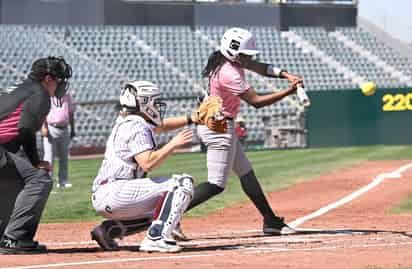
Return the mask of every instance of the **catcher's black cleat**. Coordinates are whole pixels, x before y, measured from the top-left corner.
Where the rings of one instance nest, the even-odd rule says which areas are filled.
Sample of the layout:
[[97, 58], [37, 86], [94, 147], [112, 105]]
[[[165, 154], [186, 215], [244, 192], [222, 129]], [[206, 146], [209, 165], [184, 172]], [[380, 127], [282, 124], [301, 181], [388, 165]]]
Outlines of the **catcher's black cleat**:
[[103, 222], [102, 224], [95, 227], [91, 232], [91, 236], [92, 240], [95, 240], [102, 249], [106, 251], [115, 251], [119, 250], [119, 246], [116, 241], [112, 238], [110, 236]]
[[45, 245], [40, 244], [36, 241], [32, 241], [16, 240], [3, 236], [2, 240], [0, 242], [0, 254], [8, 254], [12, 255], [21, 254], [37, 254], [46, 253], [47, 249]]
[[286, 235], [296, 233], [296, 231], [285, 223], [283, 217], [276, 217], [268, 219], [264, 219], [263, 228], [263, 233], [266, 235]]

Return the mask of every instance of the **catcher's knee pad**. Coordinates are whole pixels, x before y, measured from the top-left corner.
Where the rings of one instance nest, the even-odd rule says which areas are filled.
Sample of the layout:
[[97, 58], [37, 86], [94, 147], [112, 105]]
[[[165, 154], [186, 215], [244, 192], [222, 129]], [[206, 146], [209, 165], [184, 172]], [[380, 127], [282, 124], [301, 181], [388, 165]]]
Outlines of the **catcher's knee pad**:
[[173, 191], [167, 192], [163, 198], [159, 202], [157, 213], [154, 217], [155, 219], [152, 224], [148, 232], [149, 237], [154, 239], [161, 238], [169, 238], [173, 230], [180, 221], [193, 196], [194, 191], [193, 184], [193, 180], [191, 176], [184, 174], [182, 175], [174, 175], [173, 178], [175, 181], [175, 183]]
[[193, 196], [194, 192], [193, 179], [190, 175], [186, 174], [183, 174], [179, 175], [173, 175], [172, 177], [175, 181], [175, 186], [173, 192], [174, 192], [179, 189], [183, 192], [190, 196], [190, 200]]

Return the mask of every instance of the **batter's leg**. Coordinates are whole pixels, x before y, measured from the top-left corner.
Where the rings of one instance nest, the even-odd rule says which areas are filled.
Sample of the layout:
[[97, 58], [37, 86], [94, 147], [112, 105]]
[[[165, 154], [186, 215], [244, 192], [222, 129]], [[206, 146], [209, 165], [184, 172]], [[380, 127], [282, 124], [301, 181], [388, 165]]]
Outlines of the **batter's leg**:
[[292, 232], [291, 228], [286, 225], [283, 218], [276, 216], [268, 202], [255, 174], [255, 173], [250, 162], [245, 154], [243, 148], [238, 140], [236, 144], [237, 148], [236, 151], [236, 155], [233, 166], [233, 169], [240, 179], [242, 189], [252, 202], [261, 214], [263, 218], [263, 233], [270, 235], [278, 235], [282, 233], [282, 228], [286, 231], [283, 233], [290, 233]]
[[229, 174], [232, 169], [234, 159], [236, 152], [236, 148], [234, 148], [234, 142], [233, 138], [234, 136], [233, 121], [229, 121], [228, 124], [227, 133], [223, 134], [217, 133], [210, 130], [204, 126], [198, 126], [198, 133], [202, 140], [207, 146], [207, 159], [208, 181], [200, 184], [195, 187], [195, 193], [193, 199], [187, 210], [191, 209], [204, 202], [223, 191], [226, 185]]

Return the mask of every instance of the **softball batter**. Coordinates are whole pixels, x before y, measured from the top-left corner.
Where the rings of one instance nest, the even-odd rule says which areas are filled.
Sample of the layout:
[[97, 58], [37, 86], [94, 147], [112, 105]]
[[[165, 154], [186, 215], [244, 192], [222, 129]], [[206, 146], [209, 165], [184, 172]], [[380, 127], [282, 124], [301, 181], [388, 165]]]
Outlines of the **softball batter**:
[[146, 177], [146, 173], [157, 167], [176, 149], [192, 141], [192, 130], [184, 130], [177, 134], [171, 141], [158, 150], [154, 138], [154, 133], [164, 132], [182, 127], [195, 121], [191, 116], [177, 117], [162, 120], [166, 105], [160, 101], [160, 92], [156, 85], [147, 81], [134, 81], [126, 84], [120, 96], [121, 113], [107, 141], [105, 156], [98, 174], [93, 183], [92, 202], [96, 212], [108, 219], [92, 230], [91, 235], [104, 250], [118, 250], [118, 245], [115, 239], [136, 233], [150, 226], [145, 237], [140, 246], [141, 251], [176, 252], [182, 250], [171, 237], [171, 233], [181, 219], [183, 214], [191, 200], [193, 195], [193, 180], [191, 176], [184, 174], [161, 178], [152, 178]]
[[[198, 126], [198, 134], [207, 147], [207, 157], [208, 181], [196, 186], [194, 197], [188, 208], [190, 209], [222, 192], [226, 185], [229, 173], [232, 169], [240, 179], [243, 190], [252, 201], [263, 217], [263, 233], [270, 235], [277, 235], [290, 233], [294, 231], [284, 223], [284, 219], [275, 215], [267, 201], [250, 162], [246, 156], [234, 131], [234, 120], [239, 112], [241, 100], [257, 108], [270, 105], [295, 92], [298, 84], [302, 82], [301, 78], [288, 73], [269, 64], [260, 63], [251, 59], [260, 52], [256, 46], [255, 38], [249, 31], [239, 28], [233, 28], [226, 31], [221, 40], [220, 50], [211, 54], [205, 67], [202, 72], [202, 76], [209, 78], [209, 95], [214, 96], [220, 96], [223, 101], [223, 112], [228, 121], [226, 134], [212, 131], [205, 126]], [[281, 91], [264, 95], [258, 95], [253, 87], [246, 82], [244, 68], [248, 69], [264, 76], [288, 79], [291, 83], [290, 87]]]

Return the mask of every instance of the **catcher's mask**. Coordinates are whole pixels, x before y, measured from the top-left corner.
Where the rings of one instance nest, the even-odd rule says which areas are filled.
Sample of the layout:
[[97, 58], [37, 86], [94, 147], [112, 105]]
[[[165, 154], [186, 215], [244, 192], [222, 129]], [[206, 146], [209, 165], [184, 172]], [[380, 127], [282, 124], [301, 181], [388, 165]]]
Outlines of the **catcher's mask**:
[[148, 121], [156, 126], [161, 125], [167, 107], [166, 103], [162, 102], [161, 97], [161, 93], [157, 86], [151, 82], [147, 81], [130, 81], [125, 84], [125, 86], [120, 95], [120, 104], [123, 110], [133, 113], [140, 113], [144, 115]]
[[42, 81], [46, 75], [50, 75], [54, 79], [57, 81], [57, 86], [55, 94], [58, 106], [61, 106], [62, 102], [62, 98], [66, 93], [69, 88], [69, 80], [72, 75], [72, 69], [70, 65], [65, 61], [63, 57], [56, 57], [50, 56], [46, 58], [41, 58], [35, 61], [32, 65], [31, 70], [29, 74], [29, 78], [38, 81]]

